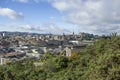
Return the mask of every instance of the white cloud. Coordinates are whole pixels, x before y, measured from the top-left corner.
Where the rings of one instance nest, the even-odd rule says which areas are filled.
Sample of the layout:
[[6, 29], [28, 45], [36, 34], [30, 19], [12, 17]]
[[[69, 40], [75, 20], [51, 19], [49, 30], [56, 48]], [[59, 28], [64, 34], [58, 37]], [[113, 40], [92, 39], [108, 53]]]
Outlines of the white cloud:
[[48, 17], [52, 20], [53, 20], [57, 17], [52, 16]]
[[71, 33], [69, 30], [61, 26], [59, 26], [54, 23], [45, 23], [42, 25], [44, 32], [55, 34], [59, 34], [66, 33]]
[[13, 0], [11, 1], [15, 1], [23, 3], [26, 3], [30, 0]]
[[10, 24], [6, 26], [10, 26], [8, 27], [12, 28], [17, 31], [30, 32], [34, 32], [43, 33], [47, 33], [58, 34], [67, 33], [71, 33], [69, 30], [64, 28], [65, 27], [57, 26], [56, 24], [52, 23], [44, 23], [44, 24], [40, 26], [40, 25], [24, 24]]
[[27, 0], [19, 0], [20, 2], [27, 3], [29, 1]]
[[54, 7], [61, 11], [65, 11], [69, 9], [70, 6], [67, 2], [63, 1], [59, 1], [59, 4], [58, 2], [54, 2], [53, 5]]
[[22, 13], [18, 13], [11, 9], [7, 8], [0, 8], [0, 16], [5, 16], [11, 19], [18, 19], [22, 17], [23, 17]]
[[5, 24], [1, 23], [0, 22], [0, 26], [7, 26]]
[[[120, 0], [51, 0], [50, 2], [54, 8], [55, 8], [61, 12], [62, 12], [66, 14], [64, 18], [65, 21], [69, 23], [71, 23], [77, 25], [81, 28], [82, 28], [82, 31], [97, 33], [101, 34], [102, 32], [103, 34], [110, 33], [116, 31], [119, 33], [120, 31], [120, 9], [119, 11], [120, 7]], [[116, 27], [117, 25], [117, 29]]]
[[12, 0], [14, 3], [14, 1], [22, 3], [27, 3], [31, 1], [35, 2], [36, 3], [47, 1], [48, 0]]
[[37, 31], [41, 31], [43, 30], [39, 27], [41, 26], [28, 24], [20, 25], [12, 24], [14, 25], [9, 26], [11, 27], [22, 30], [27, 31], [33, 31], [33, 32]]

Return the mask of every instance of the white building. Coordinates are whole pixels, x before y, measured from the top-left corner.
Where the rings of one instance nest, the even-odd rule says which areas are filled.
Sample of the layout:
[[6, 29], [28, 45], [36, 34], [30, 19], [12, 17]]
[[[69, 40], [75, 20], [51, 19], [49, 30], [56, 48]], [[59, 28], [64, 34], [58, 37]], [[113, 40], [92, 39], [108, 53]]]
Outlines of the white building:
[[42, 66], [43, 64], [43, 62], [36, 62], [33, 64], [37, 67], [38, 66]]
[[70, 48], [66, 47], [66, 56], [69, 57], [71, 56], [72, 52]]
[[2, 65], [6, 64], [6, 59], [4, 58], [0, 58], [0, 64]]

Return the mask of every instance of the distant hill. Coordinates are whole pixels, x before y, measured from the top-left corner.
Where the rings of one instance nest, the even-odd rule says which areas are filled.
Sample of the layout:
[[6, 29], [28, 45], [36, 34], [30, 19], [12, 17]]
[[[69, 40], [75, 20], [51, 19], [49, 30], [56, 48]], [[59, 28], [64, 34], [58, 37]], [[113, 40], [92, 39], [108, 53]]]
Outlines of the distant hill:
[[43, 34], [35, 33], [23, 32], [13, 32], [5, 31], [1, 31], [0, 34], [3, 34], [3, 32], [6, 36], [15, 35], [15, 36], [18, 35], [24, 36], [29, 35], [34, 35], [32, 36], [37, 35], [53, 35], [51, 34]]

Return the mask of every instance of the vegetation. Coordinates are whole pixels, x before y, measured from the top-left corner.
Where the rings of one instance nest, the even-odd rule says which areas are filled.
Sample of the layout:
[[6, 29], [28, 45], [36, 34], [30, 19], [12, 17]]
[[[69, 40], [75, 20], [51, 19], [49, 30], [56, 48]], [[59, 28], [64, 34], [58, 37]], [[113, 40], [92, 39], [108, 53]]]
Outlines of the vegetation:
[[[30, 61], [22, 62], [10, 63], [6, 65], [0, 66], [0, 80], [120, 80], [120, 37], [118, 36], [114, 33], [109, 37], [102, 38], [96, 42], [93, 45], [89, 45], [84, 51], [79, 53], [75, 53], [70, 57], [69, 58], [67, 57], [58, 55], [58, 56], [53, 54], [47, 53], [44, 56], [40, 61]], [[32, 64], [35, 62], [41, 62], [45, 63], [41, 66], [36, 67]]]

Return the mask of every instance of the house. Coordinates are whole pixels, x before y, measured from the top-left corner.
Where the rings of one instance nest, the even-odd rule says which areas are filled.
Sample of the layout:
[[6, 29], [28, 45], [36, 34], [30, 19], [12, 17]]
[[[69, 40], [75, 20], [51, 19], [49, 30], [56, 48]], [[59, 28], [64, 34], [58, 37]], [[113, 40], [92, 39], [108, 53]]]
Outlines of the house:
[[72, 50], [68, 47], [66, 47], [66, 56], [69, 57], [72, 55]]
[[33, 64], [37, 67], [38, 66], [42, 66], [43, 64], [43, 62], [36, 62]]
[[0, 58], [0, 65], [2, 65], [6, 64], [6, 59], [4, 58]]
[[18, 52], [10, 52], [12, 53], [8, 53], [3, 57], [7, 58], [11, 58], [18, 57], [22, 57], [26, 55], [26, 53]]
[[40, 47], [39, 52], [40, 50], [44, 53], [48, 52], [47, 51], [47, 47]]
[[35, 57], [36, 59], [40, 59], [41, 55], [41, 54], [36, 53], [32, 53], [31, 56]]

